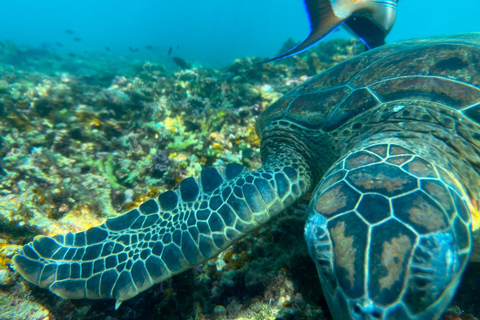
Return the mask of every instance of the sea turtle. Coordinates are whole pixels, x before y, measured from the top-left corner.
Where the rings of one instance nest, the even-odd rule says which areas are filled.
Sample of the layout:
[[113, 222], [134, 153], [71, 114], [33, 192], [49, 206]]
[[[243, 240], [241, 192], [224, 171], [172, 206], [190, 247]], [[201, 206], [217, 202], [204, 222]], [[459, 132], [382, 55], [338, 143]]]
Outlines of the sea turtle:
[[116, 299], [116, 306], [161, 281], [212, 258], [236, 241], [267, 223], [313, 189], [305, 235], [310, 254], [316, 265], [334, 319], [436, 319], [451, 300], [471, 253], [474, 231], [479, 227], [480, 168], [480, 33], [406, 41], [374, 49], [335, 66], [290, 92], [267, 109], [257, 120], [257, 131], [262, 141], [261, 151], [263, 166], [253, 173], [238, 164], [230, 164], [223, 168], [204, 168], [198, 179], [188, 178], [182, 181], [178, 190], [165, 192], [143, 203], [136, 208], [87, 231], [50, 237], [38, 236], [13, 258], [16, 270], [27, 280], [65, 298]]

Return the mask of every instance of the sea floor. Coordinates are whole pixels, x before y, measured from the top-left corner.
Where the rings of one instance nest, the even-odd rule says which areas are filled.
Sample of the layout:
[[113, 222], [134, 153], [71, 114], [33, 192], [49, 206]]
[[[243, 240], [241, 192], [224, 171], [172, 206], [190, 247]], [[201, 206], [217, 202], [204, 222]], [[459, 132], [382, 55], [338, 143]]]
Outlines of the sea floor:
[[[322, 319], [330, 319], [314, 265], [307, 252], [303, 232], [308, 202], [307, 197], [268, 226], [247, 237], [205, 264], [170, 279], [125, 302], [115, 311], [113, 301], [63, 300], [49, 292], [25, 282], [14, 270], [10, 260], [21, 246], [37, 236], [80, 231], [102, 223], [106, 218], [113, 217], [168, 189], [177, 188], [181, 179], [197, 175], [202, 168], [236, 162], [253, 169], [260, 167], [259, 140], [255, 132], [255, 120], [262, 111], [288, 91], [331, 66], [363, 51], [363, 44], [353, 40], [336, 40], [320, 44], [315, 50], [277, 63], [259, 64], [260, 58], [238, 59], [221, 71], [196, 65], [186, 70], [142, 59], [129, 59], [121, 56], [64, 54], [18, 46], [10, 42], [0, 44], [0, 319]], [[476, 319], [480, 317], [480, 264], [470, 264], [453, 302], [443, 320]]]

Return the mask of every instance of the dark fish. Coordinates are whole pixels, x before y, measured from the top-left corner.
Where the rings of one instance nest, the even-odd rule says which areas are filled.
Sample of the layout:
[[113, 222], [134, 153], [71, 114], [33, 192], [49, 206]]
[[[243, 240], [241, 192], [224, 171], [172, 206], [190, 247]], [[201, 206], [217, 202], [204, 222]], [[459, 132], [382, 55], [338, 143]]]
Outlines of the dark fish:
[[184, 120], [184, 126], [185, 124], [186, 131], [195, 131], [200, 129], [201, 127], [201, 126], [193, 122], [188, 120]]
[[275, 58], [265, 61], [266, 62], [286, 58], [306, 50], [342, 25], [353, 34], [361, 39], [369, 49], [377, 47], [385, 44], [385, 38], [390, 31], [395, 20], [397, 0], [304, 0], [310, 22], [310, 35], [298, 45]]
[[168, 56], [171, 56], [172, 50], [174, 48], [170, 47], [168, 51]]
[[76, 54], [72, 53], [68, 53], [68, 56], [71, 57], [76, 57]]
[[174, 57], [172, 58], [175, 64], [183, 69], [183, 70], [188, 69], [191, 67], [186, 61], [179, 57]]
[[82, 39], [78, 37], [75, 37], [73, 40], [77, 42], [83, 41], [82, 40]]
[[70, 29], [66, 29], [65, 32], [68, 34], [74, 34], [74, 31]]
[[110, 48], [108, 47], [109, 46], [105, 47], [105, 50], [109, 52], [110, 52]]
[[55, 44], [60, 47], [62, 47], [62, 43], [58, 42], [55, 43]]
[[179, 47], [181, 46], [177, 45], [177, 50], [181, 48]]
[[128, 47], [129, 51], [134, 52], [132, 53], [138, 52], [139, 49], [138, 48]]
[[146, 45], [145, 48], [148, 50], [152, 50], [153, 48], [154, 47], [150, 45]]

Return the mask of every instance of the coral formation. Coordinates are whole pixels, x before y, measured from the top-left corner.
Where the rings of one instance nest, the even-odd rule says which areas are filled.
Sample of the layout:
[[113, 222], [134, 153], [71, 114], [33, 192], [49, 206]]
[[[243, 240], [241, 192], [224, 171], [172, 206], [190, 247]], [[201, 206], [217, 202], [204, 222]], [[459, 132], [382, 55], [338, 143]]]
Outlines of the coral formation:
[[[176, 188], [182, 179], [196, 175], [206, 166], [221, 166], [235, 161], [255, 170], [260, 164], [260, 142], [255, 132], [255, 118], [283, 94], [329, 67], [362, 51], [364, 46], [356, 40], [336, 40], [322, 43], [313, 51], [275, 63], [257, 64], [262, 59], [249, 57], [235, 61], [223, 71], [206, 68], [194, 68], [173, 72], [158, 63], [100, 56], [69, 57], [9, 44], [0, 48], [0, 204], [0, 266], [0, 288], [13, 294], [2, 294], [0, 308], [1, 318], [9, 318], [12, 313], [32, 319], [131, 319], [135, 318], [192, 319], [329, 319], [314, 265], [309, 257], [302, 237], [306, 210], [305, 203], [301, 203], [271, 225], [239, 242], [206, 264], [171, 279], [124, 303], [117, 313], [111, 301], [62, 301], [51, 293], [27, 285], [12, 271], [10, 259], [17, 248], [39, 234], [48, 235], [84, 230], [133, 207], [167, 189]], [[451, 309], [444, 319], [469, 319], [464, 314], [480, 314], [478, 305], [470, 305], [471, 290], [461, 298], [463, 311]]]

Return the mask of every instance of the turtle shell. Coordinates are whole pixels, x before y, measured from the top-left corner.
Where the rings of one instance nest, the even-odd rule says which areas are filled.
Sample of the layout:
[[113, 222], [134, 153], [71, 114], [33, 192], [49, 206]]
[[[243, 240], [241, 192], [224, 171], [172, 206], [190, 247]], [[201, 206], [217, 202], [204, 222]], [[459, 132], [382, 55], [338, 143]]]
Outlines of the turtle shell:
[[[335, 130], [342, 130], [365, 112], [381, 106], [385, 107], [379, 111], [396, 113], [395, 106], [421, 101], [443, 107], [452, 114], [458, 114], [453, 118], [464, 124], [445, 123], [469, 139], [478, 147], [463, 150], [461, 154], [477, 167], [476, 171], [480, 172], [480, 85], [480, 32], [407, 41], [396, 44], [388, 45], [369, 51], [334, 66], [288, 93], [264, 111], [257, 121], [257, 133], [262, 138], [262, 133], [271, 121], [283, 119], [299, 124], [307, 128], [320, 131], [328, 135], [335, 136]], [[472, 208], [474, 237], [477, 244], [472, 256], [475, 261], [480, 261], [480, 200], [471, 199], [476, 208]], [[439, 117], [433, 111], [430, 115], [424, 112], [423, 117]], [[468, 132], [462, 129], [465, 125], [469, 128]], [[445, 130], [446, 136], [454, 132]], [[479, 186], [470, 186], [477, 191]]]
[[480, 124], [480, 33], [447, 36], [407, 41], [382, 47], [372, 50], [336, 65], [290, 92], [268, 108], [257, 120], [257, 132], [261, 138], [263, 129], [270, 121], [284, 118], [312, 129], [318, 129], [327, 132], [335, 130], [359, 114], [387, 102], [402, 100], [426, 100], [442, 104], [449, 108], [459, 111], [472, 121]]

